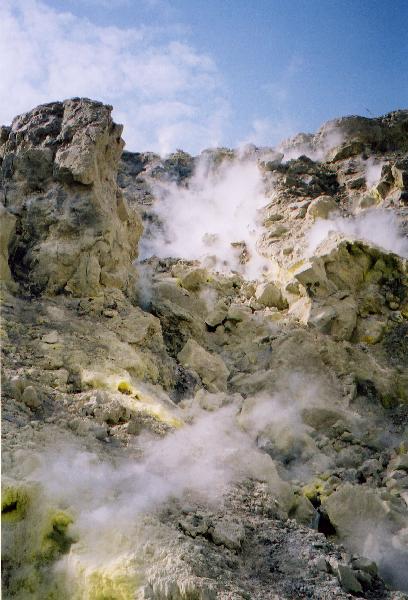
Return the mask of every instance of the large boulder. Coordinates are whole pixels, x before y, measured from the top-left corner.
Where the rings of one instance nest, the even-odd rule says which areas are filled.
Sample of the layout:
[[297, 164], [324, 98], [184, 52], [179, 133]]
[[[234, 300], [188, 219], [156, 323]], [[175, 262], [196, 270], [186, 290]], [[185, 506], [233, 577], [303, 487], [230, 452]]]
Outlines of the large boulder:
[[361, 341], [372, 344], [380, 341], [393, 310], [406, 302], [408, 286], [406, 266], [406, 261], [398, 256], [364, 242], [346, 240], [334, 234], [319, 246], [315, 255], [308, 260], [301, 261], [288, 270], [289, 287], [293, 279], [299, 283], [299, 296], [293, 295], [289, 313], [301, 322], [331, 335], [337, 340], [346, 340]]
[[307, 210], [307, 215], [311, 217], [314, 220], [319, 219], [327, 219], [330, 213], [338, 208], [336, 201], [330, 196], [322, 195], [312, 201], [309, 206]]
[[215, 354], [211, 354], [203, 348], [193, 339], [190, 338], [178, 355], [178, 359], [183, 366], [194, 371], [198, 374], [206, 388], [211, 392], [227, 391], [227, 380], [229, 375], [229, 371], [221, 357]]
[[135, 275], [131, 263], [137, 255], [137, 245], [142, 229], [139, 216], [128, 209], [124, 198], [116, 183], [117, 170], [124, 143], [121, 137], [122, 127], [112, 122], [110, 106], [86, 99], [77, 98], [43, 105], [14, 119], [11, 128], [3, 131], [0, 144], [1, 184], [6, 210], [15, 218], [15, 232], [8, 245], [10, 252], [8, 263], [14, 279], [25, 286], [33, 294], [49, 294], [68, 293], [74, 296], [94, 296], [108, 288], [118, 288], [129, 293], [133, 290]]
[[269, 282], [259, 284], [256, 290], [256, 297], [258, 301], [262, 306], [269, 307], [275, 307], [279, 309], [287, 308], [287, 302], [282, 298], [282, 294], [279, 288], [273, 282]]

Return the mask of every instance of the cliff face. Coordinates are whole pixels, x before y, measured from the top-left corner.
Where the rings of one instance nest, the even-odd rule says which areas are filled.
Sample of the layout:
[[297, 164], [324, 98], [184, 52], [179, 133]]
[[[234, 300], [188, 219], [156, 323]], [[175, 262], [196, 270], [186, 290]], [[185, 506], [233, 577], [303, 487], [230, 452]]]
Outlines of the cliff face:
[[124, 143], [121, 138], [122, 127], [112, 123], [110, 107], [83, 99], [75, 99], [42, 106], [15, 119], [10, 128], [3, 128], [1, 149], [4, 205], [15, 220], [15, 233], [10, 251], [10, 263], [15, 281], [23, 283], [31, 294], [68, 292], [76, 296], [93, 295], [104, 288], [117, 288], [132, 292], [133, 284], [131, 262], [136, 257], [141, 228], [137, 214], [129, 212], [125, 201], [116, 183], [116, 172]]
[[241, 150], [214, 149], [194, 158], [180, 151], [164, 159], [152, 153], [123, 153], [122, 128], [111, 121], [111, 107], [85, 99], [75, 99], [40, 106], [0, 130], [1, 217], [3, 452], [3, 595], [8, 598], [149, 599], [340, 598], [403, 599], [408, 586], [406, 575], [408, 508], [408, 284], [407, 279], [408, 111], [398, 111], [375, 120], [349, 116], [326, 124], [314, 135], [300, 134], [277, 149], [249, 146]]

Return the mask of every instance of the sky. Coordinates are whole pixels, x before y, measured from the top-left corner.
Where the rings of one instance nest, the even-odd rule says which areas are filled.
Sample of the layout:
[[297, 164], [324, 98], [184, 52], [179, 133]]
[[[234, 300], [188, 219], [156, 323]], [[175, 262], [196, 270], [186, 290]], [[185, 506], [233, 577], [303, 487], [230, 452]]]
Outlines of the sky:
[[9, 124], [14, 117], [41, 103], [77, 96], [90, 97], [114, 105], [113, 118], [123, 124], [127, 150], [138, 151], [150, 150], [166, 154], [179, 148], [195, 154], [212, 145], [234, 147], [247, 142], [270, 146], [298, 132], [312, 132], [329, 119], [349, 114], [371, 117], [408, 106], [408, 0], [0, 0], [0, 123]]

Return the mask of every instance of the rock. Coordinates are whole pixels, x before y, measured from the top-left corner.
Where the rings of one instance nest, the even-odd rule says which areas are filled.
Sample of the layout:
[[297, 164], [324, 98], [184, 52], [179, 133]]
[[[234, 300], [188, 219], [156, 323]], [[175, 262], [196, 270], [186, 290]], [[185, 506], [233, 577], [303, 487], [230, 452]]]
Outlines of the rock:
[[98, 426], [94, 425], [91, 430], [97, 440], [101, 441], [105, 441], [108, 436], [108, 430], [106, 426], [102, 425]]
[[10, 382], [11, 391], [14, 396], [16, 400], [21, 400], [22, 395], [25, 388], [29, 385], [30, 385], [29, 381], [24, 377], [20, 375], [13, 377]]
[[320, 196], [311, 202], [307, 210], [306, 214], [314, 220], [319, 219], [327, 219], [330, 213], [338, 209], [338, 206], [336, 202], [332, 197], [328, 196]]
[[376, 344], [381, 341], [386, 328], [386, 321], [373, 317], [368, 317], [363, 319], [359, 319], [356, 330], [355, 335], [355, 339], [357, 342], [361, 342], [369, 344]]
[[[317, 514], [316, 510], [311, 502], [307, 497], [302, 495], [296, 498], [296, 503], [291, 516], [297, 520], [301, 524], [311, 527], [314, 521]], [[324, 568], [317, 568], [320, 570], [326, 571], [327, 569], [325, 562], [323, 558], [324, 564]]]
[[225, 365], [224, 361], [217, 355], [211, 354], [208, 352], [192, 339], [190, 339], [179, 353], [177, 357], [181, 364], [185, 367], [194, 371], [198, 374], [206, 388], [211, 392], [226, 391], [227, 387], [227, 380], [229, 375], [229, 371]]
[[9, 265], [9, 245], [14, 235], [16, 223], [16, 217], [5, 208], [0, 201], [0, 276], [0, 280], [9, 286], [13, 285], [13, 281]]
[[245, 537], [245, 530], [243, 525], [240, 521], [229, 518], [224, 518], [215, 522], [209, 531], [212, 539], [215, 544], [224, 546], [232, 550], [238, 550], [240, 549]]
[[94, 410], [94, 416], [101, 420], [105, 422], [109, 425], [115, 425], [122, 422], [123, 423], [127, 422], [131, 417], [131, 412], [129, 408], [125, 406], [118, 400], [114, 400], [109, 403], [97, 406]]
[[56, 331], [52, 331], [46, 335], [42, 337], [42, 341], [47, 344], [56, 344], [59, 340], [58, 332]]
[[221, 324], [226, 320], [227, 316], [228, 309], [226, 305], [222, 305], [224, 306], [219, 306], [209, 313], [205, 319], [206, 324], [211, 327], [215, 327]]
[[283, 216], [282, 214], [276, 213], [270, 213], [264, 222], [264, 226], [267, 227], [276, 222], [282, 220]]
[[392, 174], [394, 178], [395, 185], [402, 190], [408, 190], [408, 160], [402, 160], [396, 162], [392, 167]]
[[[404, 132], [408, 116], [408, 112], [404, 110], [402, 111], [395, 111], [381, 117], [371, 119], [366, 117], [356, 116], [349, 116], [327, 122], [320, 129], [315, 136], [315, 143], [323, 144], [325, 140], [336, 139], [335, 135], [337, 132], [337, 139], [343, 138], [343, 145], [350, 150], [341, 154], [342, 158], [359, 153], [366, 148], [376, 151], [392, 150], [396, 148], [407, 148], [407, 143], [404, 139]], [[334, 157], [327, 156], [329, 160]]]
[[[301, 285], [299, 292], [300, 298], [296, 295], [292, 296], [289, 314], [298, 319], [304, 324], [308, 324], [332, 336], [337, 340], [350, 340], [356, 330], [356, 340], [374, 343], [380, 342], [387, 320], [387, 312], [380, 282], [388, 278], [396, 278], [406, 279], [403, 263], [394, 255], [360, 242], [347, 242], [334, 236], [319, 246], [316, 255], [307, 261], [304, 260], [288, 269], [288, 276], [297, 280]], [[374, 310], [383, 313], [377, 317], [369, 315]], [[363, 334], [366, 325], [368, 332]], [[363, 319], [360, 323], [360, 314]]]
[[390, 527], [390, 514], [389, 510], [374, 490], [365, 487], [353, 485], [346, 483], [324, 500], [323, 506], [327, 513], [340, 538], [352, 540], [352, 547], [359, 551], [363, 550], [359, 545], [370, 526], [374, 523], [379, 527]]
[[237, 394], [231, 396], [223, 392], [215, 393], [210, 393], [205, 390], [199, 389], [194, 398], [194, 402], [198, 404], [201, 408], [207, 411], [214, 411], [219, 409], [235, 401], [238, 403], [242, 402], [242, 397]]
[[115, 179], [122, 149], [121, 126], [114, 124], [110, 115], [111, 107], [90, 100], [76, 98], [69, 100], [42, 105], [14, 120], [8, 138], [3, 144], [3, 177], [8, 190], [8, 209], [15, 215], [16, 233], [12, 240], [12, 250], [9, 261], [14, 279], [29, 287], [32, 293], [58, 294], [65, 290], [75, 296], [94, 295], [110, 287], [116, 287], [132, 294], [135, 278], [132, 264], [137, 252], [137, 242], [142, 230], [140, 219], [134, 211], [126, 213], [122, 196]]
[[268, 228], [269, 236], [271, 238], [279, 238], [283, 236], [288, 232], [288, 228], [286, 226], [279, 224], [271, 226], [269, 224]]
[[339, 423], [341, 423], [341, 431], [345, 431], [349, 426], [347, 423], [348, 419], [344, 413], [338, 410], [321, 407], [312, 407], [308, 408], [304, 408], [301, 412], [303, 422], [318, 431], [328, 433], [337, 424], [337, 433], [340, 433], [339, 428]]
[[31, 408], [37, 408], [40, 406], [41, 402], [37, 392], [34, 386], [30, 385], [26, 387], [25, 388], [21, 397], [22, 402]]
[[365, 210], [373, 207], [377, 205], [379, 200], [379, 198], [371, 194], [366, 194], [359, 199], [358, 204], [358, 205], [361, 210]]
[[356, 557], [352, 559], [351, 564], [353, 569], [366, 572], [373, 576], [378, 576], [378, 568], [375, 562], [369, 559], [362, 557]]
[[181, 529], [188, 535], [194, 538], [198, 535], [202, 535], [203, 536], [207, 534], [211, 526], [211, 520], [204, 515], [197, 513], [188, 515], [179, 522]]
[[324, 557], [318, 557], [312, 563], [316, 570], [320, 572], [326, 572], [328, 571], [328, 567], [326, 561]]
[[287, 307], [287, 303], [282, 297], [280, 290], [274, 283], [270, 282], [268, 283], [260, 284], [256, 290], [256, 298], [259, 303], [263, 306], [268, 307], [275, 307], [281, 310]]
[[363, 592], [363, 589], [356, 576], [352, 569], [346, 565], [338, 564], [337, 569], [337, 574], [341, 587], [346, 591], [354, 594]]
[[393, 469], [404, 470], [408, 473], [408, 454], [398, 454], [396, 457], [391, 460], [388, 466], [389, 469]]
[[333, 162], [335, 162], [346, 159], [361, 153], [364, 152], [364, 144], [359, 141], [354, 141], [352, 142], [343, 144], [332, 149], [328, 155], [327, 154], [327, 159]]
[[207, 282], [208, 278], [208, 273], [206, 269], [197, 268], [189, 271], [181, 280], [181, 285], [186, 289], [192, 291], [197, 291]]
[[336, 312], [336, 316], [332, 323], [330, 333], [335, 340], [349, 340], [353, 333], [357, 323], [357, 310], [358, 306], [354, 298], [349, 297], [335, 303], [334, 307]]
[[252, 310], [249, 306], [237, 304], [231, 304], [228, 310], [227, 316], [228, 320], [236, 322], [241, 322], [248, 318], [252, 314]]

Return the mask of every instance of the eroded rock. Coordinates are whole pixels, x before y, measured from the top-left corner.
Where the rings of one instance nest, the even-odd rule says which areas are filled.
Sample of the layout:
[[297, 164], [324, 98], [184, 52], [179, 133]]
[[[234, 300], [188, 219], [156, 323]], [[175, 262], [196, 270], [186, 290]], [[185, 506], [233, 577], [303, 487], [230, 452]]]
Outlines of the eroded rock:
[[[8, 243], [10, 250], [9, 264], [14, 279], [29, 288], [32, 293], [69, 293], [75, 296], [97, 295], [107, 288], [119, 288], [132, 295], [135, 277], [131, 264], [137, 254], [137, 242], [142, 230], [137, 212], [126, 210], [124, 199], [116, 183], [116, 175], [123, 144], [121, 137], [122, 127], [113, 123], [110, 115], [111, 107], [90, 100], [78, 98], [40, 106], [14, 120], [6, 140], [2, 142], [2, 185], [6, 192], [7, 210], [15, 220], [16, 233]], [[9, 236], [13, 233], [10, 220]]]

